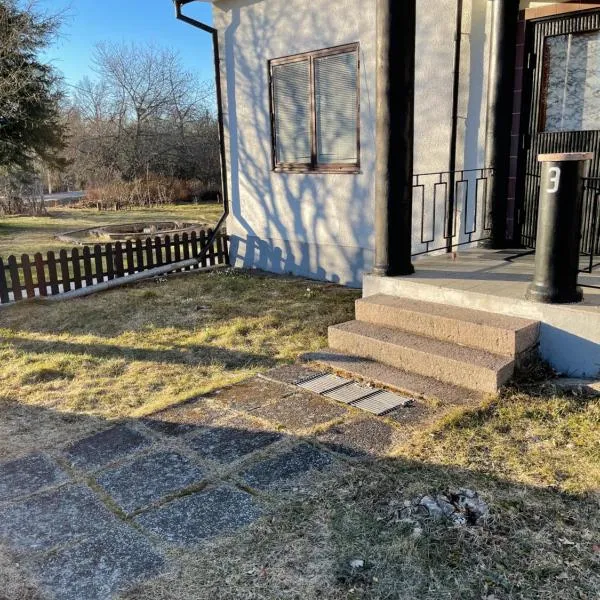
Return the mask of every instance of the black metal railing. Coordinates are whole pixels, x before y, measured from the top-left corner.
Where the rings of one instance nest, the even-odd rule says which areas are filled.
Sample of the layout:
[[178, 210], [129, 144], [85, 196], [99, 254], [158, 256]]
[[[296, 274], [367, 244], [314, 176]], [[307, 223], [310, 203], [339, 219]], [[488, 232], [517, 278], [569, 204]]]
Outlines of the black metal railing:
[[583, 192], [581, 236], [581, 254], [587, 258], [585, 268], [580, 270], [580, 272], [592, 273], [594, 268], [600, 266], [600, 262], [596, 262], [596, 259], [600, 253], [600, 224], [599, 220], [600, 202], [600, 178], [592, 177], [588, 177], [583, 180], [584, 187]]
[[488, 215], [490, 180], [493, 175], [493, 168], [480, 168], [463, 170], [416, 174], [413, 179], [413, 232], [419, 234], [420, 243], [413, 247], [413, 256], [417, 256], [443, 250], [449, 250], [453, 248], [489, 239], [491, 231]]

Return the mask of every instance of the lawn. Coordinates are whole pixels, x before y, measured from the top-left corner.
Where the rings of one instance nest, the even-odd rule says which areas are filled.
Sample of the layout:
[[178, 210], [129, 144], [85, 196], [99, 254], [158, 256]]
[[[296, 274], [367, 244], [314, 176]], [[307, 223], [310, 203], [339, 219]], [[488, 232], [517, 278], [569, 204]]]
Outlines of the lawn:
[[[316, 485], [276, 498], [265, 497], [270, 513], [242, 533], [202, 546], [198, 552], [177, 554], [180, 567], [126, 595], [127, 599], [186, 600], [210, 598], [295, 599], [469, 599], [473, 600], [599, 598], [600, 582], [600, 400], [552, 393], [536, 382], [523, 381], [480, 406], [458, 409], [436, 422], [429, 422], [403, 438], [389, 455], [362, 461], [340, 460], [341, 467], [322, 476]], [[113, 418], [137, 419], [152, 412], [215, 391], [325, 345], [327, 325], [351, 319], [357, 292], [325, 283], [228, 270], [211, 274], [171, 277], [161, 283], [149, 282], [76, 301], [52, 304], [26, 303], [0, 311], [0, 402], [4, 407], [0, 421], [0, 458], [14, 457], [35, 449], [53, 449]], [[402, 518], [403, 503], [415, 497], [461, 486], [476, 490], [490, 506], [491, 518], [482, 526], [461, 528], [425, 519], [417, 524]], [[37, 597], [11, 580], [10, 560], [0, 551], [0, 585], [9, 600]], [[359, 570], [348, 567], [353, 558], [365, 561]]]
[[240, 380], [283, 361], [292, 361], [302, 352], [325, 346], [327, 325], [350, 319], [357, 291], [327, 284], [309, 282], [299, 279], [252, 275], [226, 270], [200, 276], [189, 275], [169, 278], [166, 283], [148, 283], [93, 296], [84, 300], [47, 305], [39, 303], [15, 305], [0, 311], [0, 400], [15, 399], [30, 404], [63, 408], [106, 417], [139, 416]]
[[33, 254], [37, 252], [56, 251], [69, 246], [65, 242], [57, 240], [54, 236], [69, 231], [102, 225], [117, 223], [125, 223], [152, 220], [156, 221], [176, 219], [186, 221], [215, 224], [222, 213], [222, 205], [215, 203], [194, 205], [171, 205], [142, 209], [115, 211], [99, 211], [92, 209], [64, 208], [49, 208], [46, 216], [0, 216], [0, 257], [5, 258], [12, 254], [19, 256], [23, 253]]

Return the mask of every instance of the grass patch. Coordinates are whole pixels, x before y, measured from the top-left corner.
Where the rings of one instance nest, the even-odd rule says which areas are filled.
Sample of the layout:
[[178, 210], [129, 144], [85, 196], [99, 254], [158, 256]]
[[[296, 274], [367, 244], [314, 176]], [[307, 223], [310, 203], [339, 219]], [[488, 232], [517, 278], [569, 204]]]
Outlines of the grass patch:
[[293, 361], [301, 352], [319, 349], [325, 344], [328, 325], [350, 319], [358, 292], [327, 284], [310, 282], [312, 298], [305, 300], [307, 282], [302, 279], [248, 274], [244, 272], [215, 272], [207, 275], [172, 277], [165, 283], [147, 283], [78, 300], [49, 305], [32, 303], [11, 306], [0, 313], [0, 356], [3, 366], [0, 376], [0, 399], [16, 398], [25, 403], [42, 406], [59, 406], [63, 409], [110, 417], [139, 416], [236, 382], [279, 363]]
[[46, 216], [0, 216], [0, 257], [6, 258], [12, 254], [19, 256], [24, 253], [31, 254], [38, 252], [56, 251], [70, 247], [68, 243], [55, 239], [54, 236], [69, 231], [103, 225], [150, 220], [179, 220], [215, 224], [222, 213], [222, 205], [216, 203], [212, 204], [188, 205], [170, 205], [145, 209], [141, 208], [132, 210], [112, 211], [98, 211], [94, 209], [56, 208], [49, 208]]
[[[600, 400], [545, 394], [529, 379], [476, 409], [463, 408], [401, 440], [386, 457], [358, 462], [338, 456], [335, 466], [288, 494], [269, 491], [258, 494], [266, 515], [238, 534], [202, 543], [194, 552], [165, 550], [175, 565], [163, 575], [122, 596], [128, 600], [274, 599], [527, 600], [598, 599], [600, 575]], [[25, 303], [0, 312], [0, 407], [0, 456], [7, 457], [43, 448], [52, 450], [107, 425], [105, 420], [120, 417], [135, 418], [232, 383], [325, 344], [327, 325], [350, 319], [358, 292], [302, 279], [233, 271], [168, 278], [163, 284], [149, 282], [76, 301], [55, 304]], [[403, 521], [401, 507], [417, 497], [463, 487], [476, 490], [490, 508], [490, 517], [484, 525], [462, 528], [424, 518], [417, 523]], [[34, 597], [33, 592], [16, 585], [19, 574], [0, 548], [0, 582], [9, 600]], [[360, 569], [350, 566], [356, 558], [364, 562]]]

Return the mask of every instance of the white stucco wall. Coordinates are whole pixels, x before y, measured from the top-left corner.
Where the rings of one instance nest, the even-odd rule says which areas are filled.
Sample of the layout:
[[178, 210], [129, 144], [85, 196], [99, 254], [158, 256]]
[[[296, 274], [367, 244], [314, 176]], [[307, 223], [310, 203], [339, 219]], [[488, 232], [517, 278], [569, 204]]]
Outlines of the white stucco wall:
[[[360, 287], [363, 272], [370, 269], [373, 259], [374, 226], [375, 96], [375, 1], [363, 0], [223, 0], [214, 6], [214, 24], [220, 33], [231, 215], [228, 225], [232, 238], [232, 257], [238, 266], [257, 267], [276, 272], [288, 272]], [[272, 172], [268, 68], [269, 59], [360, 41], [361, 75], [361, 174], [288, 174]], [[447, 171], [450, 140], [452, 81], [456, 0], [418, 0], [415, 136], [415, 172]], [[462, 61], [458, 167], [473, 168], [484, 165], [485, 104], [489, 18], [486, 0], [465, 0]], [[419, 251], [421, 206], [415, 206], [413, 249]], [[426, 211], [432, 211], [433, 186], [426, 196]], [[443, 206], [438, 200], [437, 212], [442, 215]]]

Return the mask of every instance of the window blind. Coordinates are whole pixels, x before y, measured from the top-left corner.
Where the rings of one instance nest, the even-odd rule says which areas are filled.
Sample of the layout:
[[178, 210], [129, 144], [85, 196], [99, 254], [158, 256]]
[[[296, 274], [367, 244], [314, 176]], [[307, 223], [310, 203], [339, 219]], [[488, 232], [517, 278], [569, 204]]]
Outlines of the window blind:
[[310, 109], [310, 75], [309, 60], [274, 66], [272, 73], [273, 81], [273, 92], [275, 119], [276, 153], [278, 162], [289, 164], [310, 164], [311, 160]]
[[322, 164], [352, 164], [357, 162], [357, 124], [358, 120], [357, 99], [357, 77], [358, 69], [356, 51], [314, 59], [317, 135], [317, 163]]

